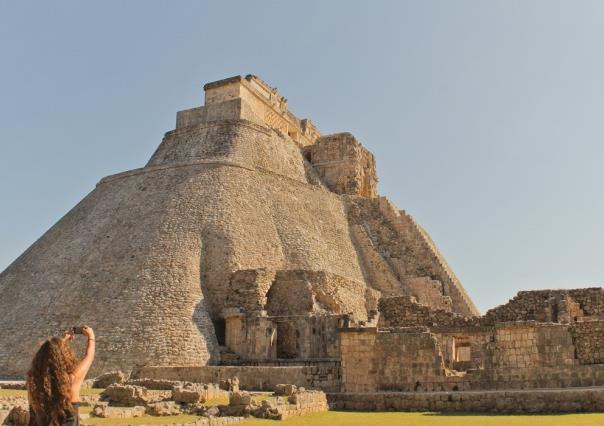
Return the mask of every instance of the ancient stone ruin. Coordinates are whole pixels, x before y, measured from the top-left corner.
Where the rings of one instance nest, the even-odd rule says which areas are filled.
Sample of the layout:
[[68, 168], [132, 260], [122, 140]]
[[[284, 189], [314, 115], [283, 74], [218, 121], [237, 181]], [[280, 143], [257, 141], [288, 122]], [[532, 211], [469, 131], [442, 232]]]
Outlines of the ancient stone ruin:
[[[92, 192], [0, 274], [0, 328], [0, 377], [22, 379], [39, 341], [74, 325], [87, 323], [95, 326], [98, 352], [92, 376], [115, 370], [130, 372], [131, 387], [163, 381], [218, 383], [237, 377], [244, 390], [275, 391], [284, 383], [325, 391], [332, 406], [349, 409], [427, 409], [432, 410], [567, 411], [604, 409], [604, 358], [604, 291], [600, 288], [520, 292], [511, 302], [481, 315], [428, 233], [409, 215], [377, 192], [376, 160], [350, 132], [323, 136], [309, 119], [299, 119], [288, 110], [287, 100], [256, 76], [233, 77], [205, 85], [205, 106], [177, 112], [176, 129], [168, 132], [146, 166], [103, 178]], [[180, 404], [200, 390], [194, 387], [171, 390]], [[145, 398], [136, 388], [128, 388], [132, 398]], [[269, 403], [262, 413], [276, 413]], [[127, 383], [125, 378], [104, 379]], [[315, 397], [295, 396], [296, 401]]]

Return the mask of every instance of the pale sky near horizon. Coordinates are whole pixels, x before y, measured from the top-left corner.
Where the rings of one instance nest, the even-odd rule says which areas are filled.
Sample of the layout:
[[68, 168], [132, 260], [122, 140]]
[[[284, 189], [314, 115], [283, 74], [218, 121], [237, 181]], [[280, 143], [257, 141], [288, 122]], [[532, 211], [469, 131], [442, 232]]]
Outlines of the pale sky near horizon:
[[176, 111], [203, 105], [203, 83], [239, 74], [257, 74], [288, 98], [290, 109], [300, 117], [310, 117], [324, 134], [350, 130], [377, 158], [380, 193], [414, 216], [432, 235], [481, 311], [505, 302], [521, 289], [599, 287], [604, 281], [601, 256], [604, 248], [604, 54], [604, 1], [326, 1], [214, 1], [81, 1], [40, 2], [0, 0], [0, 272], [88, 193], [103, 176], [143, 166], [166, 132], [174, 128]]

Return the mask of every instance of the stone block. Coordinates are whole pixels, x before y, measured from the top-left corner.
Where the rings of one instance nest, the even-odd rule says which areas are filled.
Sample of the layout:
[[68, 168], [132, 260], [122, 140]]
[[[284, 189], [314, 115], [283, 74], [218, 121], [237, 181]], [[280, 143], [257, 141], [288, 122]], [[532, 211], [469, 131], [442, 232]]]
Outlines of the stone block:
[[180, 405], [173, 401], [162, 401], [148, 404], [147, 407], [146, 413], [153, 416], [163, 416], [178, 415], [182, 413]]
[[112, 371], [114, 372], [109, 372], [101, 375], [97, 377], [93, 380], [92, 387], [95, 388], [106, 388], [113, 384], [123, 384], [127, 379], [126, 374], [120, 371]]
[[172, 392], [172, 398], [175, 402], [182, 403], [188, 403], [193, 404], [206, 401], [206, 393], [201, 385], [197, 384], [186, 384], [173, 387]]
[[147, 389], [139, 386], [113, 384], [106, 388], [101, 394], [101, 399], [115, 405], [131, 407], [141, 405], [145, 405], [154, 399]]

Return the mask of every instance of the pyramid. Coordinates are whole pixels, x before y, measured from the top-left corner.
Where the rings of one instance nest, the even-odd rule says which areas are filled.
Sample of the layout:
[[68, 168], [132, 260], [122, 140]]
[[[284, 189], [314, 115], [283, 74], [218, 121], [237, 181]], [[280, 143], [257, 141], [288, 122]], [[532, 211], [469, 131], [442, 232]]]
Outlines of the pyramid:
[[97, 355], [92, 374], [116, 369], [129, 370], [150, 365], [205, 365], [219, 362], [221, 349], [225, 344], [224, 318], [231, 311], [270, 316], [342, 314], [361, 324], [371, 320], [381, 296], [409, 295], [425, 305], [470, 316], [479, 313], [427, 232], [412, 217], [378, 194], [374, 157], [349, 132], [323, 136], [309, 119], [299, 119], [288, 110], [286, 99], [255, 75], [232, 77], [205, 85], [205, 106], [177, 112], [176, 129], [167, 133], [146, 166], [106, 177], [80, 202], [0, 274], [0, 328], [4, 331], [0, 344], [0, 377], [23, 377], [41, 340], [74, 325], [90, 324], [97, 333]]

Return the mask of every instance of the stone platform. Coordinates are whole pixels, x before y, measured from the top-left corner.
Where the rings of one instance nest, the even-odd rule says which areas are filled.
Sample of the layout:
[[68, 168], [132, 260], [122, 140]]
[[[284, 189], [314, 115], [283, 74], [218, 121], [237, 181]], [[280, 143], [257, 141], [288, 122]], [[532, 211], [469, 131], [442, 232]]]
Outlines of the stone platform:
[[591, 387], [587, 388], [547, 389], [484, 391], [430, 392], [333, 393], [327, 394], [330, 409], [353, 411], [399, 411], [444, 412], [486, 412], [509, 413], [560, 413], [583, 412], [604, 412], [604, 387]]

